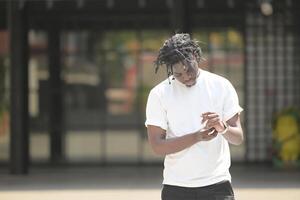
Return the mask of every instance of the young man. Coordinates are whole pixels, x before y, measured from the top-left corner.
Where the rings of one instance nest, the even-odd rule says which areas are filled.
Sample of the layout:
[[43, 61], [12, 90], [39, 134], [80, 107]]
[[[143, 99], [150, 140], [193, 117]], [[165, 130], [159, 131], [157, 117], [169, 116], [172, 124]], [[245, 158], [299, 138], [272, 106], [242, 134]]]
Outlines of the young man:
[[162, 200], [197, 200], [234, 199], [234, 194], [231, 185], [231, 177], [229, 172], [230, 160], [229, 143], [237, 145], [241, 144], [243, 140], [243, 133], [240, 122], [240, 113], [243, 109], [239, 105], [237, 93], [232, 85], [229, 81], [222, 77], [199, 68], [198, 65], [202, 57], [201, 49], [197, 41], [190, 38], [189, 34], [177, 34], [166, 40], [159, 52], [156, 62], [156, 72], [161, 65], [165, 65], [168, 73], [168, 78], [153, 88], [149, 94], [146, 111], [146, 123], [148, 134], [148, 138], [151, 146], [155, 153], [161, 155], [165, 155], [163, 179]]

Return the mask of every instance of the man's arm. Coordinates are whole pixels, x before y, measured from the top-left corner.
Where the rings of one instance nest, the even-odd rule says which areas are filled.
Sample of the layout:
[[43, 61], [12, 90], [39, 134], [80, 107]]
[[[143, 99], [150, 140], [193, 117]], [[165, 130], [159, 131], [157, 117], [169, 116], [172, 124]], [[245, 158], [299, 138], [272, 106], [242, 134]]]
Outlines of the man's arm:
[[243, 141], [244, 140], [242, 126], [241, 128], [240, 118], [239, 114], [237, 114], [233, 116], [233, 117], [226, 121], [228, 125], [228, 129], [227, 130], [223, 135], [228, 142], [235, 145], [240, 145]]
[[207, 141], [212, 139], [217, 136], [217, 132], [213, 129], [202, 131], [198, 131], [194, 133], [187, 134], [183, 136], [174, 138], [170, 138], [166, 139], [166, 131], [158, 126], [149, 125], [147, 126], [148, 138], [149, 142], [154, 152], [159, 155], [165, 155], [178, 152], [182, 150], [191, 146], [200, 141]]

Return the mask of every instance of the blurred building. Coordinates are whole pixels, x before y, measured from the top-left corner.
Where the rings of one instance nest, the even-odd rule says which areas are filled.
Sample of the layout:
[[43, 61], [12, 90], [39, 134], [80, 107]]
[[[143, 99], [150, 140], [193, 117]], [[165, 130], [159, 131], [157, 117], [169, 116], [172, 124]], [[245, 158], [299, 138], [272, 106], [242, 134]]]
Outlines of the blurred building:
[[200, 41], [206, 60], [201, 67], [226, 77], [234, 84], [245, 111], [242, 116], [246, 139], [243, 145], [231, 148], [233, 162], [270, 162], [272, 135], [272, 119], [275, 113], [286, 107], [300, 105], [299, 24], [299, 2], [295, 0], [187, 0], [41, 0], [1, 0], [0, 5], [0, 162], [9, 166], [12, 173], [26, 173], [31, 164], [62, 165], [92, 164], [97, 165], [123, 164], [146, 165], [162, 162], [162, 158], [154, 155], [148, 144], [144, 125], [146, 100], [150, 88], [168, 76], [162, 68], [155, 76], [153, 62], [162, 43], [175, 32], [187, 32]]

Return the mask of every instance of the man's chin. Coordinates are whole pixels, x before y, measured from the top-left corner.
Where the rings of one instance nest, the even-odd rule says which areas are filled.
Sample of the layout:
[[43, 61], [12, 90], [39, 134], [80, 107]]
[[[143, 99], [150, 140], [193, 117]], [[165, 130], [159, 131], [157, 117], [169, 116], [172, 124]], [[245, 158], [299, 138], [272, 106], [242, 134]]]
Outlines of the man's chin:
[[195, 82], [194, 82], [190, 84], [185, 84], [186, 87], [191, 87], [195, 85], [197, 83]]

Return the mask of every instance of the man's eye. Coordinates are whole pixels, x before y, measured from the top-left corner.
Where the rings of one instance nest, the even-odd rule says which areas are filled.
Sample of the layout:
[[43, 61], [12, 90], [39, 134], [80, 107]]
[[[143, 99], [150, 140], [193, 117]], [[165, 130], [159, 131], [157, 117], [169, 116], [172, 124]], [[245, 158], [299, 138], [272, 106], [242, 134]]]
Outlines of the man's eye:
[[193, 67], [189, 67], [187, 71], [187, 73], [194, 73], [196, 71]]

